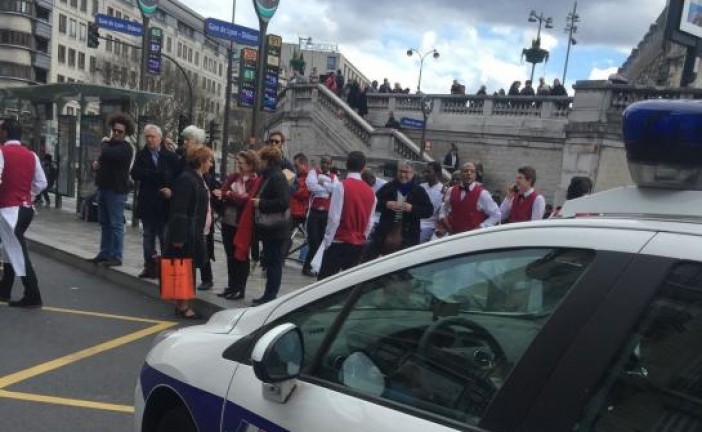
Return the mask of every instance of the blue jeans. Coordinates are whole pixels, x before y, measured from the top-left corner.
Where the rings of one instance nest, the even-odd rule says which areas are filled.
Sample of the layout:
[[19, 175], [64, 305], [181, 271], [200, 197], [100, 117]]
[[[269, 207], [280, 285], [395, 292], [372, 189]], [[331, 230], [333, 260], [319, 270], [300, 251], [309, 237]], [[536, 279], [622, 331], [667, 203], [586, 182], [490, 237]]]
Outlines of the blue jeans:
[[108, 189], [101, 189], [99, 193], [98, 202], [98, 219], [101, 226], [101, 234], [100, 251], [99, 255], [101, 258], [122, 260], [123, 256], [124, 242], [124, 209], [127, 198], [127, 194], [120, 194]]
[[143, 234], [143, 245], [144, 261], [145, 265], [152, 264], [153, 258], [156, 254], [156, 241], [158, 238], [159, 245], [159, 249], [162, 255], [165, 245], [164, 241], [165, 225], [165, 221], [160, 218], [142, 218]]

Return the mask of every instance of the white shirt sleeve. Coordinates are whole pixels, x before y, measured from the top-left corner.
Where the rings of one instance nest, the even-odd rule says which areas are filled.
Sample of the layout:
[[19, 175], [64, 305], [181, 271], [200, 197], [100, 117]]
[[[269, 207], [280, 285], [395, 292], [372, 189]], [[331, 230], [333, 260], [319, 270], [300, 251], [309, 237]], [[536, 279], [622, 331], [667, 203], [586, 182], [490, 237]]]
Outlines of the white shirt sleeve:
[[[34, 197], [44, 190], [48, 186], [47, 180], [39, 159], [37, 155], [34, 152], [35, 164], [35, 170], [31, 186], [31, 191], [32, 197]], [[0, 176], [1, 178], [1, 171]]]
[[451, 211], [450, 197], [451, 197], [454, 186], [451, 186], [447, 191], [444, 196], [442, 205], [439, 211], [439, 220], [446, 219], [449, 215]]
[[546, 201], [542, 194], [538, 194], [533, 203], [531, 220], [542, 220], [545, 210]]
[[483, 190], [480, 195], [478, 201], [478, 209], [487, 215], [487, 219], [479, 226], [483, 228], [490, 227], [499, 224], [501, 221], [502, 213], [500, 209], [495, 202], [490, 194], [487, 190]]
[[343, 183], [337, 182], [331, 196], [330, 206], [323, 244], [326, 249], [332, 244], [338, 228], [340, 224], [340, 220], [342, 212], [344, 199], [344, 192]]
[[2, 181], [2, 176], [4, 169], [4, 156], [1, 150], [0, 152], [0, 184]]
[[378, 198], [374, 197], [374, 202], [372, 206], [370, 215], [368, 223], [366, 229], [364, 233], [364, 237], [367, 241], [369, 237], [375, 222], [374, 217], [377, 204], [377, 199]]
[[319, 184], [318, 180], [318, 176], [316, 170], [311, 169], [308, 173], [306, 180], [307, 187], [313, 197], [328, 193], [326, 189], [321, 185]]
[[500, 206], [501, 217], [503, 220], [508, 219], [509, 219], [511, 212], [512, 204], [513, 200], [517, 195], [513, 194], [513, 196], [508, 198], [507, 196], [503, 201]]

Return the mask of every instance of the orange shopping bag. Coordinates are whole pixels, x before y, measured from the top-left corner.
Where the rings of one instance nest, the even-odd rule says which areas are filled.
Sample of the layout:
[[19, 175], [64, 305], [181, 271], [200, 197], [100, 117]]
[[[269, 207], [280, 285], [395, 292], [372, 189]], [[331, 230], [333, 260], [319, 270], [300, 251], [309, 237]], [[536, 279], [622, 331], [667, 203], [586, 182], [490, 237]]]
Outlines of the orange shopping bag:
[[193, 267], [193, 260], [190, 258], [162, 258], [160, 260], [160, 297], [165, 300], [187, 300], [195, 298], [195, 287]]

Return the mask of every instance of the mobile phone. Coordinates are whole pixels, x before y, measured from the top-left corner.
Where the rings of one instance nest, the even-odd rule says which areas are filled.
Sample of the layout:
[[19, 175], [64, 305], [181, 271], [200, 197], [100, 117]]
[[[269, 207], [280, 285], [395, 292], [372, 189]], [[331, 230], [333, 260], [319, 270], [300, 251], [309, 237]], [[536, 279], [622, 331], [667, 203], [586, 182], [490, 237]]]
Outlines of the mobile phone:
[[513, 184], [515, 185], [512, 185], [510, 189], [511, 191], [517, 193], [515, 192], [519, 192], [519, 186], [517, 184]]

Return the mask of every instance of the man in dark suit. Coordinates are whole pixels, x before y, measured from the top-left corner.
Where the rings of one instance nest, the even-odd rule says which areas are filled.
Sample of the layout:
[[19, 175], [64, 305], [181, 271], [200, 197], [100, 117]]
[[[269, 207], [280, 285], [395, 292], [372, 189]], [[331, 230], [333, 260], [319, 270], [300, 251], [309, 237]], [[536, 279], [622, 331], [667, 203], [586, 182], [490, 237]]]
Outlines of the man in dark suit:
[[158, 238], [161, 253], [163, 252], [164, 244], [164, 232], [168, 217], [168, 213], [173, 185], [180, 168], [180, 162], [176, 154], [166, 149], [163, 144], [162, 130], [157, 126], [150, 124], [144, 127], [144, 133], [146, 144], [137, 154], [131, 172], [132, 179], [139, 183], [137, 203], [137, 217], [142, 220], [143, 234], [144, 268], [138, 276], [144, 278], [158, 278], [155, 258], [157, 256], [155, 243]]

